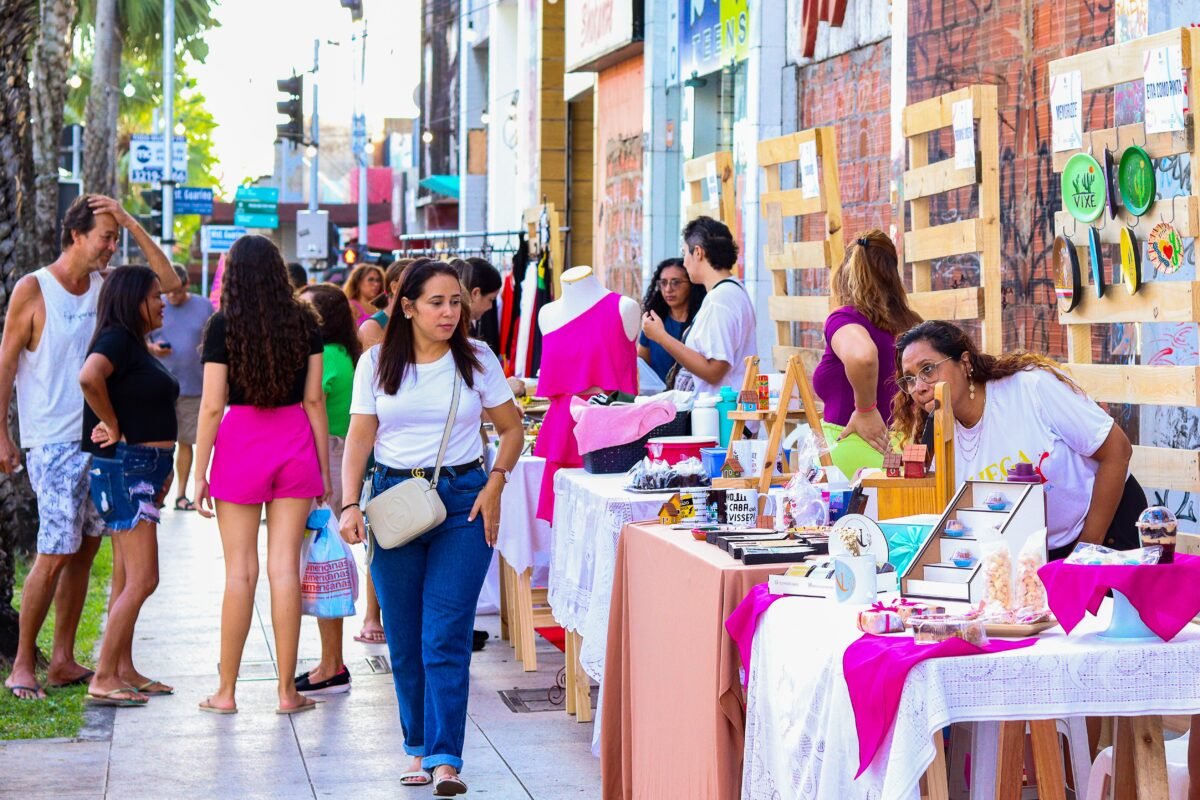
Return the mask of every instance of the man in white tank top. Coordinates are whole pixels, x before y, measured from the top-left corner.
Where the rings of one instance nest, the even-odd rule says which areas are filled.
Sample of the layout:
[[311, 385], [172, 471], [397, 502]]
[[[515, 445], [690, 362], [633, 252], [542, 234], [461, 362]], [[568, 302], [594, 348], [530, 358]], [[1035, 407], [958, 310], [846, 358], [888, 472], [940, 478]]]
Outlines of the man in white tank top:
[[[39, 510], [38, 555], [26, 579], [22, 595], [18, 652], [5, 687], [19, 699], [39, 699], [45, 696], [35, 676], [36, 639], [52, 600], [56, 601], [55, 641], [47, 675], [51, 687], [87, 682], [92, 673], [74, 659], [75, 636], [86, 594], [91, 565], [105, 528], [90, 498], [88, 476], [90, 457], [81, 450], [84, 400], [78, 377], [94, 332], [102, 275], [117, 248], [121, 227], [128, 229], [158, 275], [163, 291], [172, 291], [180, 283], [166, 255], [116, 200], [98, 195], [83, 195], [74, 201], [64, 216], [61, 254], [52, 264], [20, 279], [14, 288], [0, 341], [0, 420], [7, 420], [15, 382], [18, 400], [19, 432]], [[20, 469], [21, 454], [12, 440], [7, 425], [0, 425], [0, 471], [11, 474]]]

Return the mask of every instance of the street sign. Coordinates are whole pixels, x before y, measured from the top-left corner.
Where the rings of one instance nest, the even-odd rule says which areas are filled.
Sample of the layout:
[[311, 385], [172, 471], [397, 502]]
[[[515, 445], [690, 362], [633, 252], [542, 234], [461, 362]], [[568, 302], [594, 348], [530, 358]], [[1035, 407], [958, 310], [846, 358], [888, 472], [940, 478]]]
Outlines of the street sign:
[[213, 190], [206, 188], [176, 186], [174, 190], [174, 215], [211, 215], [213, 211]]
[[235, 241], [248, 233], [246, 227], [223, 225], [205, 225], [201, 227], [202, 235], [202, 250], [211, 253], [227, 253]]
[[316, 211], [298, 211], [296, 218], [296, 252], [298, 257], [304, 259], [325, 259], [328, 255], [328, 212], [323, 210]]
[[279, 227], [278, 210], [279, 189], [274, 187], [259, 187], [241, 186], [236, 191], [234, 224], [246, 227], [275, 229]]
[[[162, 136], [153, 134], [132, 134], [130, 138], [129, 163], [129, 183], [157, 183], [163, 181], [165, 160], [165, 148]], [[172, 178], [177, 184], [187, 180], [187, 144], [185, 136], [174, 136], [172, 151]]]

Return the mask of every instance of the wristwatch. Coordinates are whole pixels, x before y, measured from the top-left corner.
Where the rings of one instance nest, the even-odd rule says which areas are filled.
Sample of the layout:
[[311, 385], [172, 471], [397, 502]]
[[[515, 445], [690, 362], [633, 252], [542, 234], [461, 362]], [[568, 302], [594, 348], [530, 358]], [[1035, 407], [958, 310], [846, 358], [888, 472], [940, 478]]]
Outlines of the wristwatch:
[[495, 467], [491, 469], [490, 473], [497, 473], [501, 474], [506, 485], [509, 481], [510, 471], [500, 467]]

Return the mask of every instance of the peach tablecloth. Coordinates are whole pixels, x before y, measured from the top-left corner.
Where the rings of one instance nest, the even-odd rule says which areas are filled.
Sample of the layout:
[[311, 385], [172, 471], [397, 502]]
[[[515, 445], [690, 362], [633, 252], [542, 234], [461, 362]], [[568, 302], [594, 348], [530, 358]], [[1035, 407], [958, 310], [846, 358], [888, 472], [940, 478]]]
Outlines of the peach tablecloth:
[[726, 800], [740, 795], [745, 718], [736, 647], [724, 630], [724, 621], [753, 586], [787, 570], [785, 565], [746, 567], [715, 546], [693, 540], [690, 534], [650, 523], [626, 524], [619, 539], [605, 659], [600, 737], [604, 799], [609, 800], [653, 800], [675, 798]]

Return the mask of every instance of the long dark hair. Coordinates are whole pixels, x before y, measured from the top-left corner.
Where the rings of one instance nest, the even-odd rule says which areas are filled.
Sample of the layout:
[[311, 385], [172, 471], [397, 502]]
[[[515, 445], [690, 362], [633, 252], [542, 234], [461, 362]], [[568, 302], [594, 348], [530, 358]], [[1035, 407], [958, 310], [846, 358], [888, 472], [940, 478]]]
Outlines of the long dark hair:
[[[387, 325], [378, 360], [378, 383], [387, 394], [397, 394], [409, 366], [415, 364], [415, 339], [412, 320], [405, 318], [399, 300]], [[414, 303], [423, 295], [427, 282], [438, 274], [453, 278], [461, 285], [461, 280], [453, 267], [442, 261], [426, 261], [412, 264], [405, 272], [399, 291], [399, 297]], [[468, 322], [469, 314], [465, 302], [461, 307], [460, 321], [449, 341], [456, 367], [468, 387], [473, 387], [474, 372], [483, 369], [468, 336]]]
[[285, 403], [297, 372], [304, 368], [308, 358], [312, 331], [317, 325], [315, 313], [296, 298], [281, 254], [272, 241], [260, 235], [244, 235], [234, 243], [227, 255], [222, 288], [222, 312], [226, 321], [226, 339], [229, 361], [229, 383], [239, 388], [251, 406], [272, 407]]
[[298, 294], [309, 297], [317, 312], [319, 319], [322, 339], [325, 344], [338, 344], [344, 347], [355, 364], [361, 354], [361, 343], [358, 338], [349, 301], [340, 288], [330, 283], [306, 285]]
[[[1015, 351], [997, 356], [981, 352], [973, 340], [963, 330], [946, 321], [926, 321], [908, 330], [896, 339], [895, 364], [897, 382], [903, 375], [902, 357], [906, 348], [918, 342], [925, 342], [944, 357], [960, 361], [964, 353], [968, 354], [972, 380], [982, 383], [1003, 379], [1019, 372], [1035, 369], [1044, 369], [1080, 394], [1085, 393], [1062, 369], [1058, 362], [1044, 355], [1023, 351]], [[892, 429], [906, 442], [917, 442], [925, 426], [927, 414], [913, 398], [901, 390], [894, 395]]]
[[147, 266], [127, 266], [115, 270], [104, 282], [99, 296], [95, 331], [90, 344], [94, 344], [102, 331], [115, 328], [127, 331], [145, 349], [144, 337], [148, 332], [146, 323], [141, 314], [144, 303], [154, 290], [158, 279], [154, 271]]
[[691, 283], [686, 271], [682, 258], [668, 258], [658, 264], [647, 288], [643, 303], [643, 311], [648, 312], [652, 311], [662, 319], [667, 319], [670, 315], [670, 308], [663, 297], [659, 288], [659, 281], [663, 272], [668, 268], [677, 268], [684, 272], [684, 279], [688, 281], [690, 285], [688, 301], [688, 316], [685, 324], [690, 324], [695, 318], [706, 294], [706, 288], [701, 284]]
[[841, 306], [851, 306], [866, 317], [877, 327], [893, 335], [897, 335], [920, 324], [923, 320], [909, 305], [906, 292], [900, 277], [896, 247], [891, 239], [881, 230], [873, 229], [858, 237], [847, 250], [843, 263], [831, 279], [831, 292], [835, 303]]
[[496, 267], [485, 259], [478, 257], [471, 257], [464, 259], [456, 259], [450, 262], [459, 275], [460, 279], [468, 291], [478, 289], [482, 295], [487, 295], [500, 290], [502, 286], [502, 277]]

